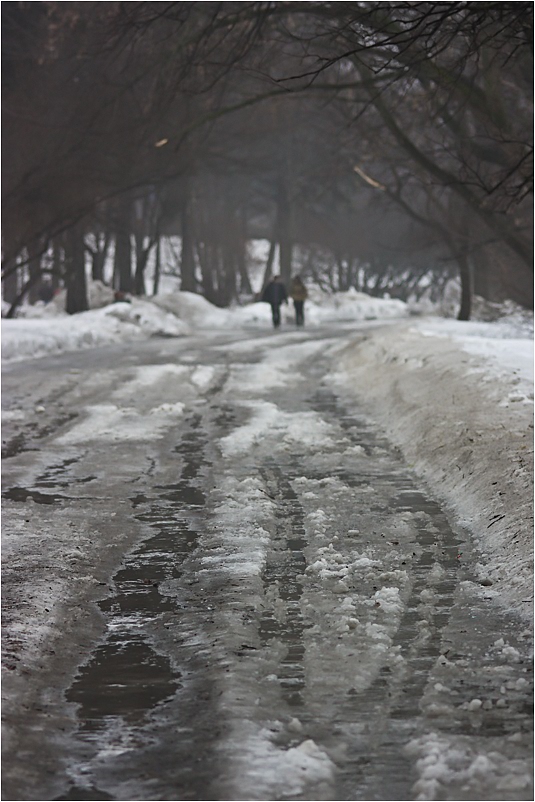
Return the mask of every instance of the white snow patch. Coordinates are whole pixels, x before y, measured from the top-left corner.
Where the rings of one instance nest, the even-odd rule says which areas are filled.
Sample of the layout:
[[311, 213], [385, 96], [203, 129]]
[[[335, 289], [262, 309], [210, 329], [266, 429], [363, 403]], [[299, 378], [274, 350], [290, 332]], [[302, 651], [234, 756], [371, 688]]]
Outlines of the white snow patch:
[[272, 388], [285, 386], [298, 379], [300, 374], [297, 366], [307, 357], [311, 357], [323, 350], [324, 346], [323, 341], [304, 342], [297, 345], [283, 345], [275, 350], [267, 350], [273, 348], [273, 342], [271, 338], [266, 343], [266, 348], [254, 341], [255, 352], [263, 352], [263, 360], [257, 364], [237, 365], [232, 368], [232, 372], [227, 384], [228, 391], [236, 395], [262, 394]]
[[210, 556], [204, 556], [202, 562], [203, 568], [224, 570], [238, 579], [248, 576], [259, 576], [265, 564], [267, 548], [270, 542], [270, 532], [265, 528], [272, 515], [272, 502], [263, 491], [261, 481], [253, 477], [242, 480], [227, 475], [218, 482], [218, 491], [223, 500], [216, 505], [215, 515], [217, 522], [216, 531], [212, 534]]
[[[49, 354], [55, 354], [154, 336], [175, 337], [187, 336], [194, 330], [211, 332], [218, 329], [264, 328], [268, 331], [272, 329], [269, 304], [255, 303], [229, 309], [221, 309], [211, 304], [200, 295], [188, 292], [176, 292], [141, 298], [133, 297], [130, 302], [110, 303], [112, 295], [111, 289], [97, 282], [89, 282], [90, 311], [68, 316], [64, 311], [65, 295], [64, 291], [48, 305], [21, 306], [15, 319], [2, 319], [2, 358], [4, 362], [35, 358]], [[372, 319], [403, 317], [408, 314], [406, 305], [396, 301], [377, 299], [353, 291], [335, 296], [320, 293], [317, 300], [308, 302], [309, 323], [315, 325], [342, 320], [362, 321]], [[292, 307], [284, 307], [285, 325], [291, 325], [291, 332], [295, 332]], [[256, 347], [252, 340], [246, 347]], [[274, 342], [271, 335], [265, 342]]]
[[192, 292], [177, 292], [158, 295], [152, 298], [151, 302], [155, 307], [165, 311], [177, 317], [189, 326], [199, 329], [206, 328], [224, 328], [233, 324], [232, 313], [228, 310], [221, 309], [211, 304], [202, 296]]
[[191, 333], [188, 325], [173, 314], [163, 313], [151, 302], [134, 298], [129, 304], [124, 302], [111, 304], [102, 310], [103, 314], [108, 317], [114, 317], [122, 322], [137, 326], [146, 334], [179, 337]]
[[286, 444], [320, 445], [331, 450], [333, 446], [332, 429], [316, 412], [289, 413], [283, 412], [274, 403], [264, 401], [248, 402], [242, 401], [241, 406], [252, 411], [251, 419], [246, 424], [238, 428], [221, 440], [221, 447], [224, 455], [233, 456], [250, 451], [256, 445], [260, 443], [267, 432], [278, 434], [282, 445]]
[[[484, 578], [493, 583], [493, 592], [531, 620], [533, 563], [531, 518], [533, 490], [533, 412], [529, 400], [533, 398], [533, 342], [522, 338], [524, 331], [501, 321], [487, 324], [467, 323], [429, 318], [421, 321], [374, 329], [373, 334], [347, 348], [339, 370], [331, 379], [352, 395], [357, 394], [376, 420], [383, 424], [392, 441], [401, 447], [408, 462], [452, 512], [457, 523], [473, 532], [476, 545], [485, 555]], [[511, 401], [511, 387], [521, 403]]]
[[256, 727], [250, 722], [246, 722], [240, 728], [243, 732], [234, 735], [235, 751], [235, 772], [239, 778], [239, 798], [251, 800], [277, 799], [282, 795], [287, 798], [294, 798], [305, 793], [308, 787], [313, 791], [315, 799], [322, 786], [327, 793], [331, 788], [337, 768], [328, 755], [311, 739], [305, 740], [297, 746], [286, 749], [277, 746], [272, 742], [273, 732], [266, 729], [255, 731]]
[[407, 754], [416, 759], [416, 768], [420, 777], [413, 787], [416, 800], [432, 800], [441, 799], [444, 792], [462, 794], [468, 796], [455, 796], [450, 798], [486, 798], [489, 791], [496, 789], [507, 794], [529, 788], [532, 778], [525, 761], [512, 759], [496, 751], [485, 755], [477, 752], [465, 738], [459, 737], [454, 745], [445, 737], [432, 732], [410, 742], [406, 748]]
[[147, 388], [151, 388], [160, 383], [164, 384], [174, 379], [182, 379], [190, 372], [187, 367], [170, 363], [165, 364], [143, 365], [135, 368], [134, 376], [128, 380], [120, 390], [115, 392], [114, 397], [119, 398], [134, 396]]
[[216, 372], [214, 367], [210, 366], [197, 366], [194, 370], [191, 376], [191, 380], [195, 386], [196, 386], [202, 391], [208, 389], [214, 378]]
[[141, 414], [137, 409], [129, 407], [119, 407], [113, 404], [102, 404], [87, 407], [88, 418], [76, 425], [69, 431], [58, 438], [57, 442], [65, 445], [90, 441], [102, 441], [109, 442], [113, 441], [136, 440], [140, 441], [157, 439], [165, 434], [171, 422], [182, 416], [185, 404], [178, 402], [173, 404], [165, 403], [151, 409], [148, 414]]

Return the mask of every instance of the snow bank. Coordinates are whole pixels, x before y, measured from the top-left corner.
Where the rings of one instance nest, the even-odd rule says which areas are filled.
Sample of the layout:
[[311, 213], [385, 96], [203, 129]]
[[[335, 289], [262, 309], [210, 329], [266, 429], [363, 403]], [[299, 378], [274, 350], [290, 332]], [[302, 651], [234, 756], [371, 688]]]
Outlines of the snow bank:
[[458, 524], [473, 532], [476, 545], [487, 557], [487, 566], [482, 572], [505, 602], [531, 619], [532, 579], [533, 397], [533, 344], [531, 340], [518, 338], [518, 328], [509, 328], [507, 323], [475, 324], [429, 318], [389, 328], [377, 328], [345, 350], [342, 360], [343, 370], [334, 377], [335, 381], [357, 394], [384, 426], [392, 440], [401, 447], [409, 463], [425, 480], [433, 492], [446, 503]]
[[347, 321], [352, 320], [359, 321], [406, 317], [410, 314], [406, 303], [400, 300], [384, 298], [375, 298], [351, 288], [347, 291], [331, 294], [321, 291], [316, 288], [310, 288], [310, 298], [305, 307], [308, 322], [315, 323], [333, 321]]
[[120, 321], [139, 328], [145, 334], [150, 336], [154, 335], [176, 337], [190, 334], [190, 328], [186, 322], [180, 319], [173, 314], [166, 312], [162, 313], [154, 304], [148, 301], [137, 299], [131, 301], [111, 304], [102, 310], [103, 316], [115, 318]]
[[156, 307], [177, 317], [193, 328], [223, 328], [231, 324], [232, 314], [227, 310], [221, 309], [213, 305], [202, 296], [191, 292], [176, 292], [156, 296], [150, 300]]
[[[34, 307], [35, 316], [2, 320], [2, 361], [8, 362], [100, 346], [155, 336], [177, 337], [191, 333], [186, 323], [173, 315], [162, 311], [150, 302], [135, 299], [130, 303], [123, 302], [111, 304], [101, 309], [92, 310], [71, 316], [60, 312], [51, 304], [44, 307]], [[36, 317], [39, 312], [43, 317]]]
[[126, 330], [131, 340], [144, 335], [141, 330], [133, 324], [127, 327], [118, 320], [98, 312], [86, 312], [75, 317], [55, 317], [52, 321], [48, 319], [26, 319], [2, 320], [2, 358], [3, 362], [34, 358], [52, 354], [83, 349], [123, 341]]
[[[89, 293], [92, 307], [90, 311], [70, 316], [64, 312], [64, 293], [60, 293], [49, 305], [39, 303], [21, 308], [16, 319], [2, 319], [2, 361], [8, 362], [117, 343], [153, 336], [176, 337], [188, 335], [194, 331], [248, 328], [264, 328], [271, 333], [272, 326], [270, 306], [264, 303], [254, 303], [230, 309], [219, 309], [201, 296], [191, 292], [176, 292], [159, 295], [149, 299], [132, 298], [131, 302], [109, 303], [111, 290], [100, 282], [90, 282]], [[313, 325], [344, 320], [360, 321], [404, 316], [408, 314], [406, 305], [398, 301], [375, 299], [354, 290], [333, 297], [321, 292], [315, 300], [307, 303], [307, 321]], [[294, 308], [290, 305], [283, 307], [284, 325], [294, 327]]]
[[[323, 324], [352, 321], [356, 322], [407, 317], [410, 313], [409, 307], [403, 302], [398, 300], [375, 298], [352, 289], [346, 292], [330, 294], [312, 286], [309, 291], [309, 298], [305, 304], [305, 318], [307, 326], [318, 326]], [[267, 303], [255, 303], [247, 306], [235, 308], [232, 312], [235, 320], [243, 325], [257, 325], [261, 322], [271, 326], [271, 309]], [[295, 325], [295, 311], [291, 300], [287, 305], [283, 305], [281, 311], [283, 325]]]
[[[338, 380], [367, 403], [435, 493], [449, 504], [460, 522], [474, 533], [477, 544], [490, 560], [490, 578], [496, 589], [518, 609], [531, 610], [525, 600], [531, 596], [531, 533], [533, 373], [532, 316], [509, 308], [508, 316], [491, 323], [463, 323], [434, 317], [406, 320], [408, 309], [401, 301], [371, 298], [354, 290], [332, 296], [313, 288], [306, 304], [307, 325], [398, 318], [399, 324], [389, 327], [378, 324], [344, 353]], [[127, 303], [116, 303], [69, 317], [54, 303], [25, 308], [26, 317], [2, 321], [2, 359], [7, 362], [156, 336], [180, 337], [201, 330], [261, 328], [266, 330], [266, 343], [272, 341], [270, 307], [262, 302], [223, 311], [194, 293], [176, 292]], [[276, 352], [266, 370], [235, 373], [236, 384], [252, 396], [269, 382], [272, 386], [287, 382], [291, 365], [280, 361]], [[277, 421], [281, 411], [259, 405], [247, 424], [222, 443], [233, 454], [250, 447], [263, 427]], [[119, 424], [116, 409], [97, 409], [93, 412], [108, 426]], [[294, 330], [292, 305], [285, 306], [283, 328]], [[102, 287], [92, 293], [96, 304], [106, 302]], [[159, 409], [162, 419], [181, 410]], [[199, 383], [210, 381], [210, 376], [198, 374]]]

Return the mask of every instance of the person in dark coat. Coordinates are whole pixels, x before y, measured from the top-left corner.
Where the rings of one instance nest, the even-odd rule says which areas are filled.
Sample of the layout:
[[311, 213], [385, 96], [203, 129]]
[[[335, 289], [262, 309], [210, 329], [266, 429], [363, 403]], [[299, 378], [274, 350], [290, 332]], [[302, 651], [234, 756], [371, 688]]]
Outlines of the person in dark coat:
[[269, 303], [271, 305], [273, 325], [277, 329], [280, 325], [281, 320], [280, 315], [280, 307], [283, 302], [287, 302], [287, 297], [288, 299], [286, 288], [280, 276], [274, 276], [266, 286], [262, 295], [262, 301]]
[[39, 287], [38, 294], [39, 298], [44, 304], [48, 304], [53, 299], [54, 295], [54, 289], [52, 283], [49, 279], [44, 279], [41, 283]]
[[290, 285], [290, 296], [294, 303], [296, 319], [296, 326], [304, 326], [304, 303], [308, 296], [307, 290], [300, 276], [296, 276], [292, 278]]

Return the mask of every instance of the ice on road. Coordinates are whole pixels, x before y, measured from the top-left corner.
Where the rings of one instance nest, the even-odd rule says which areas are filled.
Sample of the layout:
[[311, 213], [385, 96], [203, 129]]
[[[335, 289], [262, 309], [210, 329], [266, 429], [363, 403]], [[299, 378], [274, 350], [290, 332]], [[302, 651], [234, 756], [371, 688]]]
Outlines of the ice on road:
[[[467, 414], [476, 383], [497, 369], [465, 350], [467, 363], [455, 373], [454, 341], [436, 329], [430, 338], [408, 321], [390, 324], [318, 325], [304, 331], [221, 330], [171, 339], [144, 339], [7, 364], [4, 373], [4, 714], [4, 776], [6, 798], [75, 799], [367, 800], [372, 799], [532, 799], [531, 631], [525, 600], [527, 564], [523, 489], [528, 467], [517, 464], [505, 487], [515, 508], [501, 495], [495, 512], [484, 505], [500, 467], [489, 464], [489, 447], [476, 436], [469, 455], [457, 444], [456, 460], [464, 452], [464, 480], [452, 469], [454, 443], [439, 429], [442, 442], [421, 443], [425, 433], [449, 419], [465, 418], [466, 438], [483, 431], [491, 407], [508, 413], [509, 447], [524, 458], [530, 397], [524, 373], [514, 386], [524, 400], [503, 407], [495, 386], [481, 402], [481, 417], [475, 423]], [[511, 536], [518, 539], [503, 560], [507, 516], [515, 514]], [[482, 459], [489, 487], [470, 473], [471, 461]], [[434, 396], [430, 379], [431, 349], [436, 355]], [[514, 589], [506, 587], [514, 569], [520, 578]], [[453, 411], [445, 387], [458, 396]], [[432, 451], [442, 444], [444, 452], [433, 462]]]

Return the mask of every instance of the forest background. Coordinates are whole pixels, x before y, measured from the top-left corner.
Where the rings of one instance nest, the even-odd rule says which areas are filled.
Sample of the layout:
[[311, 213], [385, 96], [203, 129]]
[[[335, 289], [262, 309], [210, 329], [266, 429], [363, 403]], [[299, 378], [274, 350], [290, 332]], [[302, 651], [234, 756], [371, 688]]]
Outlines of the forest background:
[[[181, 290], [199, 293], [222, 308], [252, 296], [249, 253], [253, 239], [271, 242], [263, 272], [266, 280], [277, 265], [286, 281], [295, 272], [331, 291], [354, 288], [372, 295], [406, 299], [426, 294], [437, 301], [451, 277], [460, 278], [459, 319], [469, 320], [474, 293], [494, 303], [507, 299], [533, 309], [532, 187], [533, 183], [533, 4], [528, 2], [222, 2], [2, 2], [3, 169], [3, 296], [12, 317], [23, 300], [37, 301], [44, 279], [67, 289], [66, 312], [75, 313], [88, 309], [87, 261], [93, 281], [108, 281], [118, 293], [156, 294], [162, 274], [170, 269], [179, 274]], [[174, 266], [161, 258], [163, 239], [180, 242]]]

